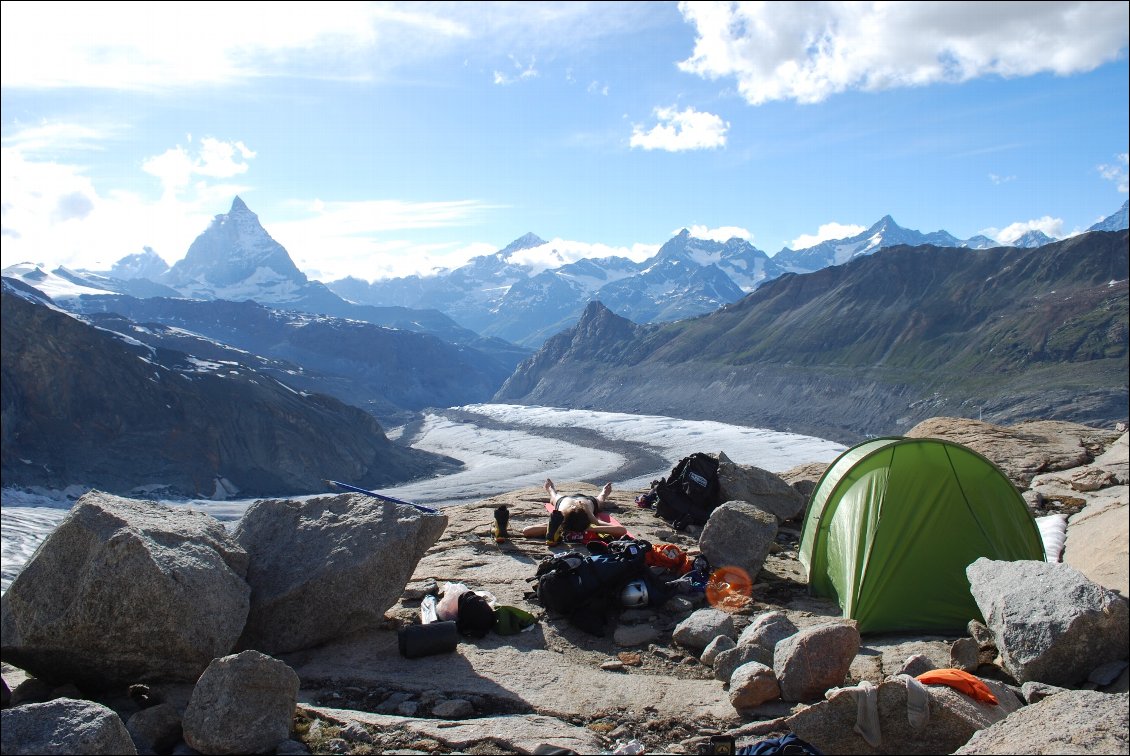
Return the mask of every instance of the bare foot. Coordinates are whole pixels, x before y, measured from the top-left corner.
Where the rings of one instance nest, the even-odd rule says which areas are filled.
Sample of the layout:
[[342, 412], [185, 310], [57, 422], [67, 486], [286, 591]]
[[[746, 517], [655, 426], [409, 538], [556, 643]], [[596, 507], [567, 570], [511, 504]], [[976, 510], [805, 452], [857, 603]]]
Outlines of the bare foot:
[[599, 498], [603, 501], [606, 500], [610, 496], [612, 488], [612, 484], [609, 482], [605, 484], [602, 490]]

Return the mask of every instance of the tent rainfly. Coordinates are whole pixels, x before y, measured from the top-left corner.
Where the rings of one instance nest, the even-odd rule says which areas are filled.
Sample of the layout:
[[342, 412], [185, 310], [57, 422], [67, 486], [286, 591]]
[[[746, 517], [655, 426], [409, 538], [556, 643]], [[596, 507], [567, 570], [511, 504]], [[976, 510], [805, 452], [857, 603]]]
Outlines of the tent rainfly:
[[965, 446], [938, 439], [893, 437], [867, 440], [845, 451], [828, 467], [811, 495], [803, 527], [798, 558], [807, 571], [811, 594], [837, 599], [845, 617], [856, 619], [860, 633], [905, 630], [948, 632], [963, 630], [971, 619], [984, 620], [971, 592], [965, 568], [979, 557], [1005, 561], [1044, 560], [1044, 548], [1039, 530], [1018, 490], [992, 462]]

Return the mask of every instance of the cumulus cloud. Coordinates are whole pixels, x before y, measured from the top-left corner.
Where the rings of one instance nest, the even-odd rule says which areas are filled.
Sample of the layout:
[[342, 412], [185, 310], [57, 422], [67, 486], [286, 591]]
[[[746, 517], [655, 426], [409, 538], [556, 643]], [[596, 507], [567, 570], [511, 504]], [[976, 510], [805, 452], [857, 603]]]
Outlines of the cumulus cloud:
[[[749, 230], [739, 227], [729, 226], [710, 228], [700, 225], [693, 225], [686, 228], [692, 237], [711, 241], [724, 242], [736, 237], [747, 241], [752, 241], [753, 235]], [[670, 232], [672, 236], [678, 234], [682, 228]]]
[[1045, 216], [1038, 219], [1015, 222], [1002, 229], [991, 228], [984, 230], [980, 234], [993, 238], [1002, 243], [1009, 244], [1015, 241], [1029, 231], [1037, 230], [1054, 239], [1060, 239], [1068, 235], [1064, 230], [1064, 223], [1062, 219]]
[[150, 246], [171, 263], [183, 256], [192, 240], [207, 227], [217, 208], [248, 188], [228, 181], [246, 172], [255, 153], [240, 142], [206, 138], [188, 148], [177, 146], [144, 161], [142, 170], [158, 179], [162, 191], [156, 200], [139, 191], [101, 188], [95, 184], [84, 161], [103, 150], [107, 141], [118, 138], [122, 129], [92, 127], [63, 122], [44, 123], [18, 130], [4, 137], [2, 168], [2, 224], [5, 237], [2, 268], [21, 261], [36, 261], [52, 266], [105, 270], [122, 257]]
[[824, 241], [848, 238], [855, 236], [866, 230], [866, 226], [850, 224], [843, 224], [835, 222], [831, 222], [821, 225], [815, 234], [803, 234], [788, 244], [790, 248], [796, 250], [807, 249]]
[[667, 108], [656, 108], [654, 112], [660, 123], [645, 131], [640, 125], [634, 125], [629, 146], [650, 150], [658, 149], [673, 152], [691, 150], [719, 148], [725, 145], [729, 124], [715, 114], [696, 111], [692, 106], [678, 112], [672, 107]]
[[[246, 161], [255, 157], [256, 153], [248, 148], [240, 141], [230, 142], [207, 137], [202, 139], [195, 156], [186, 148], [179, 145], [143, 162], [142, 170], [159, 179], [166, 195], [171, 197], [175, 196], [191, 183], [194, 177], [200, 176], [212, 178], [230, 178], [246, 173], [249, 166]], [[191, 145], [192, 139], [187, 137]]]
[[1047, 72], [1063, 75], [1089, 71], [1122, 55], [1127, 46], [1130, 5], [1120, 2], [991, 2], [963, 3], [873, 2], [760, 2], [706, 3], [682, 2], [679, 7], [685, 19], [695, 27], [697, 36], [692, 56], [678, 64], [681, 70], [710, 79], [733, 77], [742, 96], [753, 106], [781, 99], [815, 104], [837, 93], [855, 89], [871, 91], [944, 82], [961, 82], [984, 76], [1018, 77]]
[[1115, 183], [1119, 192], [1124, 193], [1128, 193], [1128, 153], [1120, 153], [1113, 164], [1104, 164], [1097, 167], [1102, 177]]

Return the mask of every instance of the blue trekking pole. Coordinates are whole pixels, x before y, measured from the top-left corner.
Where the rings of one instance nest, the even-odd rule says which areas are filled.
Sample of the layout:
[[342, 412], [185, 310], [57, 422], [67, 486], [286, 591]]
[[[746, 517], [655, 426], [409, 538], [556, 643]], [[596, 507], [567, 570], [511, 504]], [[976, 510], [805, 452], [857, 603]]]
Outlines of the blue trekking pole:
[[392, 497], [370, 490], [358, 487], [338, 481], [326, 479], [325, 482], [333, 486], [346, 490], [367, 495], [386, 502], [410, 506], [424, 513], [437, 514], [438, 510], [430, 508], [410, 502]]

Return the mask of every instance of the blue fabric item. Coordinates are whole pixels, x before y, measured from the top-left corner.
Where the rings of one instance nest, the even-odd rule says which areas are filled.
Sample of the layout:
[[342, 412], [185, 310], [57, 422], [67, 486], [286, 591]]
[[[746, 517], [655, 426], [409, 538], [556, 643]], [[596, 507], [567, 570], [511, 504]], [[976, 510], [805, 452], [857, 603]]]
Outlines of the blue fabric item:
[[763, 740], [751, 745], [741, 747], [734, 752], [741, 756], [767, 754], [806, 754], [819, 756], [823, 753], [791, 732], [781, 737]]

